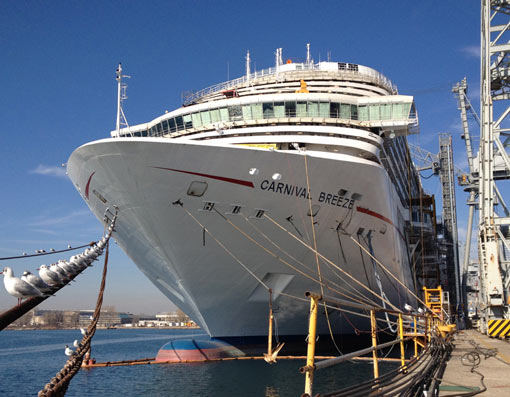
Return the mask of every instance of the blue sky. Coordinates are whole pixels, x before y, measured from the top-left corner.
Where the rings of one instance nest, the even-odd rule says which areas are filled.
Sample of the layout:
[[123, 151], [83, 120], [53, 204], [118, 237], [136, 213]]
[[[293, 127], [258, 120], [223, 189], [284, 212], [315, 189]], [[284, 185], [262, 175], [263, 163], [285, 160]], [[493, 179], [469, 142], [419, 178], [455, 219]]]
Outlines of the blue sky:
[[[77, 193], [61, 167], [75, 148], [89, 141], [106, 137], [115, 125], [116, 103], [115, 68], [120, 60], [126, 74], [131, 75], [124, 109], [130, 125], [150, 120], [181, 105], [181, 92], [200, 89], [244, 74], [246, 49], [251, 51], [252, 70], [273, 66], [275, 49], [282, 46], [284, 59], [305, 60], [307, 42], [311, 43], [313, 60], [331, 60], [363, 64], [381, 71], [397, 85], [401, 94], [414, 95], [421, 123], [421, 135], [411, 137], [410, 141], [434, 153], [438, 151], [438, 132], [451, 132], [454, 138], [454, 155], [457, 166], [467, 168], [457, 104], [451, 92], [452, 85], [467, 76], [472, 103], [477, 107], [479, 91], [479, 2], [460, 0], [440, 1], [368, 0], [361, 2], [343, 0], [287, 1], [86, 1], [23, 1], [3, 0], [0, 4], [0, 132], [1, 141], [0, 258], [52, 247], [58, 249], [89, 242], [100, 237], [103, 229]], [[175, 308], [115, 245], [112, 249], [105, 304], [124, 311], [154, 313]], [[40, 308], [85, 309], [94, 307], [102, 267], [96, 265]], [[18, 261], [1, 262], [0, 266], [10, 265], [18, 276], [25, 269], [32, 270], [51, 259], [45, 257]], [[458, 190], [458, 216], [461, 237], [465, 235], [467, 212], [464, 193]], [[10, 307], [17, 301], [0, 288], [0, 310]], [[431, 178], [426, 185], [429, 192], [440, 196], [438, 179]]]

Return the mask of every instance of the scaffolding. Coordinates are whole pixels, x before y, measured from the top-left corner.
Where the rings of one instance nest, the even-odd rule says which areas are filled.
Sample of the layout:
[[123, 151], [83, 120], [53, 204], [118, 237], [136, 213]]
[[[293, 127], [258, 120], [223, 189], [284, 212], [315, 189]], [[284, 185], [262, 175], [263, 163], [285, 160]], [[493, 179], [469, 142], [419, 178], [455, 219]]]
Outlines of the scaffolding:
[[[510, 159], [506, 151], [510, 141], [510, 125], [508, 117], [510, 113], [510, 0], [482, 0], [481, 19], [481, 93], [480, 97], [481, 115], [480, 144], [478, 156], [479, 198], [479, 249], [481, 288], [481, 327], [483, 332], [487, 332], [489, 320], [505, 318], [510, 318], [509, 308], [510, 302], [510, 283], [509, 268], [506, 254], [510, 246], [507, 236], [510, 223], [510, 215], [495, 183], [496, 179], [510, 179]], [[502, 216], [497, 214], [495, 206], [499, 204], [503, 212]]]

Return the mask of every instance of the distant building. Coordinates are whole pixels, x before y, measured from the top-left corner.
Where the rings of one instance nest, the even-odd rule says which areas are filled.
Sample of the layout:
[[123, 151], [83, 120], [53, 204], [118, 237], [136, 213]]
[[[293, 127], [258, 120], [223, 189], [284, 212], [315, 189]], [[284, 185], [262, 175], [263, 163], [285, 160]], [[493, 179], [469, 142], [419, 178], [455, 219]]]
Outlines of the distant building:
[[[124, 324], [132, 323], [133, 319], [133, 315], [129, 313], [105, 311], [101, 311], [97, 326], [101, 328], [105, 328], [115, 326], [120, 326]], [[93, 310], [81, 310], [78, 312], [79, 320], [79, 326], [84, 328], [88, 326], [92, 320], [94, 312]]]

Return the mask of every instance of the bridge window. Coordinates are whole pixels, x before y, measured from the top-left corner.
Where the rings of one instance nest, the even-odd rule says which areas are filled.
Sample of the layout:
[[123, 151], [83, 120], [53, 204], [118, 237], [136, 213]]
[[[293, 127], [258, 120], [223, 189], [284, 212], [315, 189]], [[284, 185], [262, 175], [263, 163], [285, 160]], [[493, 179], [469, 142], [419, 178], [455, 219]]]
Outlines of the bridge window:
[[220, 114], [219, 109], [214, 109], [210, 111], [211, 121], [212, 123], [216, 123], [220, 121]]
[[369, 119], [368, 112], [368, 107], [365, 105], [360, 105], [358, 108], [358, 119], [362, 121], [366, 121]]
[[330, 111], [330, 103], [328, 102], [320, 102], [319, 105], [319, 116], [322, 117], [326, 118], [329, 117]]
[[202, 126], [202, 121], [200, 115], [201, 114], [197, 112], [192, 114], [192, 120], [193, 126], [194, 128], [198, 128]]
[[208, 111], [201, 111], [200, 114], [202, 122], [203, 125], [207, 125], [210, 124], [211, 120], [210, 116], [210, 112]]
[[296, 113], [296, 102], [294, 101], [286, 101], [285, 104], [285, 116], [288, 117], [295, 117]]
[[340, 104], [340, 118], [345, 119], [351, 119], [351, 106], [348, 104]]
[[396, 119], [400, 119], [404, 117], [402, 103], [393, 103], [392, 106], [392, 118]]
[[272, 117], [274, 117], [273, 104], [274, 103], [263, 103], [263, 111], [264, 119], [274, 118]]
[[370, 105], [369, 108], [369, 120], [379, 120], [380, 118], [379, 109], [379, 105], [377, 104], [375, 105]]
[[263, 118], [263, 113], [262, 104], [258, 103], [256, 103], [251, 105], [252, 116], [254, 120], [261, 119]]
[[177, 116], [175, 119], [176, 124], [178, 132], [179, 131], [184, 129], [183, 117], [181, 116]]
[[242, 108], [243, 118], [245, 121], [250, 120], [252, 120], [252, 116], [251, 107], [250, 105], [243, 105]]
[[229, 112], [228, 108], [221, 108], [219, 109], [220, 113], [221, 121], [228, 122], [229, 120]]
[[380, 114], [381, 120], [386, 120], [391, 119], [391, 104], [382, 104], [380, 107]]
[[340, 105], [341, 104], [332, 102], [330, 106], [330, 117], [333, 118], [338, 118], [339, 116], [342, 117], [340, 111]]
[[175, 119], [173, 118], [171, 119], [169, 119], [170, 132], [175, 132], [176, 130], [176, 126]]
[[318, 102], [308, 102], [307, 106], [308, 108], [308, 116], [311, 117], [318, 117], [319, 115], [319, 106]]
[[358, 120], [358, 109], [357, 105], [351, 105], [351, 119], [354, 120]]
[[307, 115], [307, 103], [305, 102], [297, 102], [296, 109], [296, 117], [306, 117]]
[[188, 114], [183, 116], [184, 125], [185, 129], [192, 128], [193, 124], [192, 126], [191, 114]]
[[285, 117], [285, 107], [284, 102], [275, 102], [274, 105], [274, 117], [278, 118], [282, 118]]

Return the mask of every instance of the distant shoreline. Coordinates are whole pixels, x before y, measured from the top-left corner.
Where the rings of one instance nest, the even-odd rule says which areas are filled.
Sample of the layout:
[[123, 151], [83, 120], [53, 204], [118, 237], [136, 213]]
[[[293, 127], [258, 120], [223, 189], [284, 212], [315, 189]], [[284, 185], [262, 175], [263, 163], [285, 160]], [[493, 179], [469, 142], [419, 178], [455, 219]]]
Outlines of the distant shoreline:
[[[176, 326], [154, 327], [125, 327], [119, 326], [121, 327], [97, 327], [98, 330], [125, 330], [148, 329], [202, 329], [197, 326], [187, 327], [189, 326]], [[23, 331], [40, 330], [79, 330], [81, 327], [64, 327], [60, 328], [54, 327], [7, 327], [3, 330]]]

